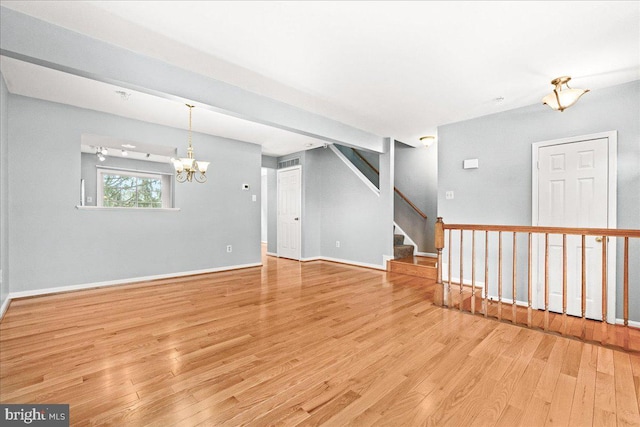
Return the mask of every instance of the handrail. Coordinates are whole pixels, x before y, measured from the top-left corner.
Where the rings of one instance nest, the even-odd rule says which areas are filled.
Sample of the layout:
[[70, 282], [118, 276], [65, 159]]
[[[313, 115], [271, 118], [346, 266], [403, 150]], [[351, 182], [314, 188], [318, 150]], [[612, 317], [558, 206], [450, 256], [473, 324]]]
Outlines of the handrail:
[[[408, 204], [424, 219], [427, 220], [427, 215], [422, 212], [416, 205], [409, 200], [407, 196], [402, 193], [398, 188], [394, 186], [394, 191]], [[352, 148], [353, 152], [370, 168], [378, 175], [380, 175], [379, 170], [374, 166], [364, 157], [357, 150]]]
[[580, 235], [618, 237], [627, 237], [640, 238], [640, 230], [634, 229], [619, 229], [597, 228], [575, 228], [559, 227], [537, 226], [520, 226], [498, 225], [457, 224], [448, 224], [444, 223], [444, 229], [450, 229], [448, 230], [483, 231], [529, 233]]
[[[575, 330], [569, 332], [567, 307], [568, 299], [568, 245], [567, 235], [582, 236], [577, 256], [581, 259], [581, 274], [571, 282], [580, 287], [580, 311], [575, 316], [582, 319], [578, 338], [598, 340], [595, 336], [589, 339], [586, 332], [587, 264], [585, 236], [593, 236], [603, 238], [611, 237], [620, 238], [623, 245], [622, 306], [622, 322], [625, 328], [622, 333], [610, 331], [608, 325], [607, 293], [619, 282], [609, 280], [608, 250], [615, 250], [615, 246], [609, 249], [607, 244], [601, 245], [602, 259], [600, 272], [602, 303], [601, 328], [599, 341], [604, 344], [619, 345], [627, 350], [631, 349], [629, 330], [629, 303], [630, 295], [629, 276], [630, 250], [629, 239], [640, 238], [640, 229], [623, 229], [535, 226], [459, 224], [445, 224], [440, 216], [435, 224], [435, 246], [437, 253], [436, 287], [434, 293], [434, 305], [454, 307], [476, 313], [476, 286], [481, 290], [479, 297], [482, 303], [481, 314], [502, 320], [502, 303], [511, 303], [511, 319], [512, 323], [534, 328], [532, 300], [533, 285], [532, 272], [535, 268], [533, 257], [533, 235], [543, 235], [544, 241], [543, 254], [538, 262], [544, 263], [543, 277], [539, 278], [544, 294], [543, 330], [548, 331], [550, 327], [549, 291], [550, 287], [550, 235], [562, 235], [561, 252], [552, 256], [561, 268], [561, 294], [562, 300], [561, 317], [561, 335], [574, 334]], [[528, 286], [526, 295], [517, 295], [516, 285], [518, 278], [517, 254], [524, 245], [517, 245], [517, 233], [528, 234], [520, 237], [526, 239], [527, 276], [521, 279]], [[513, 236], [511, 264], [512, 278], [503, 281], [503, 233]], [[484, 277], [481, 283], [476, 282], [476, 232], [484, 232]], [[460, 233], [459, 274], [458, 283], [452, 283], [452, 268], [453, 230]], [[498, 260], [498, 267], [493, 279], [489, 280], [489, 232], [498, 232], [498, 246], [491, 251]], [[523, 318], [517, 315], [519, 296], [526, 305], [526, 323], [522, 323]], [[443, 281], [443, 251], [448, 246], [447, 279]], [[465, 296], [464, 285], [469, 276], [464, 264], [471, 266], [471, 287]], [[502, 294], [503, 286], [510, 283], [512, 287], [512, 297], [506, 300]], [[496, 301], [497, 315], [488, 313], [490, 301]], [[463, 249], [464, 241], [468, 243], [466, 231], [471, 233], [471, 248]], [[470, 296], [469, 305], [463, 308], [463, 300]], [[471, 262], [462, 259], [471, 253]], [[445, 240], [445, 230], [449, 230], [447, 244]], [[498, 294], [490, 295], [496, 289]], [[539, 316], [536, 325], [540, 322]]]

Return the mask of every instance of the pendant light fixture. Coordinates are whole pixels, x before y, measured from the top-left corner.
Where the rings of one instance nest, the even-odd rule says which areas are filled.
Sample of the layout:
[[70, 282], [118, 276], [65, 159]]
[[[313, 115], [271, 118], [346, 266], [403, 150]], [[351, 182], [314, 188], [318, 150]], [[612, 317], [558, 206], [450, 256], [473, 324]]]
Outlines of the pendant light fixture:
[[189, 109], [189, 126], [188, 141], [187, 158], [173, 159], [173, 163], [176, 173], [176, 180], [181, 183], [186, 181], [190, 182], [195, 178], [196, 182], [203, 183], [207, 180], [206, 173], [209, 163], [210, 162], [200, 161], [196, 161], [193, 153], [192, 140], [192, 113], [193, 105], [185, 104]]
[[[551, 82], [555, 87], [552, 93], [545, 96], [542, 100], [543, 103], [555, 110], [562, 111], [576, 103], [577, 101], [584, 93], [589, 92], [589, 89], [573, 89], [568, 86], [568, 83], [572, 78], [567, 76], [563, 76], [553, 79]], [[562, 87], [564, 84], [565, 88]]]

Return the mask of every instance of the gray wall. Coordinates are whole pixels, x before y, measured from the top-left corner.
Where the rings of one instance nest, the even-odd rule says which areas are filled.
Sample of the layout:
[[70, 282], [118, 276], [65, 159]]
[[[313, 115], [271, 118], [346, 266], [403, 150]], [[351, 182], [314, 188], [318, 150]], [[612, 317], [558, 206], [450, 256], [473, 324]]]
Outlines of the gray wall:
[[271, 254], [277, 253], [277, 182], [276, 169], [267, 168], [267, 193], [268, 197], [267, 204], [267, 212], [268, 216], [267, 223], [267, 252]]
[[436, 220], [438, 185], [438, 146], [437, 142], [428, 148], [421, 146], [415, 148], [396, 142], [395, 161], [395, 186], [411, 200], [421, 211], [427, 215], [427, 220], [423, 220], [409, 205], [398, 196], [395, 197], [394, 212], [394, 221], [417, 243], [419, 252], [435, 253], [434, 238], [434, 225]]
[[263, 168], [261, 175], [261, 242], [267, 242], [268, 236], [268, 183], [267, 170]]
[[[381, 188], [380, 195], [374, 194], [330, 148], [318, 148], [281, 157], [278, 162], [299, 157], [302, 170], [302, 259], [329, 258], [349, 262], [380, 266], [384, 266], [383, 255], [392, 256], [393, 252], [392, 233], [393, 213], [391, 180], [393, 165], [393, 148], [389, 149], [389, 142], [386, 140], [387, 153], [380, 156]], [[277, 213], [277, 183], [274, 178], [274, 190], [269, 192], [269, 205], [273, 207], [273, 218]], [[268, 252], [277, 253], [277, 244], [273, 243], [270, 230]], [[336, 248], [336, 241], [340, 241], [340, 248]], [[274, 220], [273, 229], [277, 226]]]
[[9, 94], [2, 74], [0, 74], [0, 268], [1, 272], [0, 279], [0, 307], [4, 304], [9, 293], [8, 262], [9, 262], [8, 245], [8, 233], [9, 229], [8, 214], [8, 111], [8, 100]]
[[270, 156], [264, 155], [262, 157], [262, 167], [266, 169], [266, 190], [267, 198], [261, 203], [266, 204], [266, 232], [267, 230], [266, 240], [263, 236], [263, 241], [267, 240], [267, 252], [270, 254], [277, 254], [277, 180], [276, 171], [278, 163], [278, 158]]
[[[9, 176], [8, 191], [11, 196], [8, 217], [11, 222], [9, 272], [10, 292], [32, 291], [63, 286], [185, 272], [260, 263], [260, 197], [254, 203], [250, 196], [260, 188], [261, 153], [258, 145], [238, 142], [196, 133], [193, 142], [197, 157], [211, 161], [207, 184], [185, 183], [176, 185], [175, 203], [180, 211], [112, 210], [78, 210], [80, 170], [80, 139], [83, 132], [136, 141], [151, 141], [159, 145], [178, 147], [178, 156], [186, 156], [185, 131], [49, 102], [10, 95], [8, 149], [9, 159], [29, 159], [30, 173], [16, 173]], [[254, 191], [241, 191], [242, 183], [248, 183]], [[227, 253], [225, 247], [233, 244], [233, 253]], [[11, 163], [9, 168], [21, 168], [19, 163]]]
[[[617, 228], [640, 229], [640, 80], [605, 89], [594, 90], [582, 97], [576, 105], [561, 113], [539, 104], [440, 127], [438, 131], [438, 216], [442, 216], [445, 222], [458, 223], [531, 225], [531, 143], [615, 130], [618, 134], [618, 185]], [[640, 265], [636, 262], [630, 262], [630, 295], [640, 295]], [[618, 244], [617, 318], [622, 317], [622, 251]], [[630, 313], [633, 320], [640, 321], [640, 298], [635, 297], [630, 300]], [[462, 160], [472, 158], [479, 158], [479, 169], [462, 170]], [[639, 258], [640, 245], [634, 242], [631, 260]], [[518, 294], [523, 295], [526, 289], [524, 282], [518, 282]], [[454, 200], [445, 200], [445, 191], [454, 191]], [[518, 265], [526, 265], [526, 259], [518, 259]]]
[[[319, 149], [306, 151], [304, 170], [306, 194], [306, 225], [304, 229], [304, 257], [320, 256], [358, 263], [383, 265], [383, 255], [392, 256], [392, 224], [393, 218], [391, 185], [393, 148], [387, 148], [387, 153], [380, 156], [381, 187], [380, 196], [373, 193], [330, 149]], [[336, 248], [336, 241], [340, 241], [340, 247]]]

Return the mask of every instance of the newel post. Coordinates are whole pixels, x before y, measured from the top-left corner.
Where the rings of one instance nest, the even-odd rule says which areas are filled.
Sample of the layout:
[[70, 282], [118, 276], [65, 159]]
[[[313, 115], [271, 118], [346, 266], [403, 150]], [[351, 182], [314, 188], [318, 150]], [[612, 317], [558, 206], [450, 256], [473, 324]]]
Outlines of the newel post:
[[434, 293], [434, 305], [443, 306], [446, 304], [445, 291], [442, 279], [442, 250], [444, 247], [444, 223], [442, 217], [438, 217], [435, 226], [435, 247], [437, 251], [437, 270], [436, 287]]

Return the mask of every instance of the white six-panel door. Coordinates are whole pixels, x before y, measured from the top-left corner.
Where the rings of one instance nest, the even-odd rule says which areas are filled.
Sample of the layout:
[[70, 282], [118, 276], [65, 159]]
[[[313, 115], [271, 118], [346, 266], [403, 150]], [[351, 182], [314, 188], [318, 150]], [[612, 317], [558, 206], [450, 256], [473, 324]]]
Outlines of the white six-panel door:
[[301, 223], [300, 219], [301, 207], [301, 167], [293, 167], [293, 168], [277, 170], [277, 204], [278, 208], [277, 217], [277, 240], [278, 256], [298, 260], [301, 258]]
[[[608, 138], [587, 140], [538, 147], [538, 225], [542, 226], [608, 228], [608, 197], [609, 185]], [[602, 314], [602, 244], [607, 244], [600, 238], [586, 235], [586, 317], [600, 319]], [[567, 236], [567, 314], [581, 316], [582, 245], [581, 236]], [[563, 255], [563, 237], [559, 235], [549, 235], [549, 310], [562, 313]], [[537, 290], [538, 308], [544, 308], [544, 236], [540, 236], [538, 241]], [[615, 282], [608, 285], [615, 287]]]

